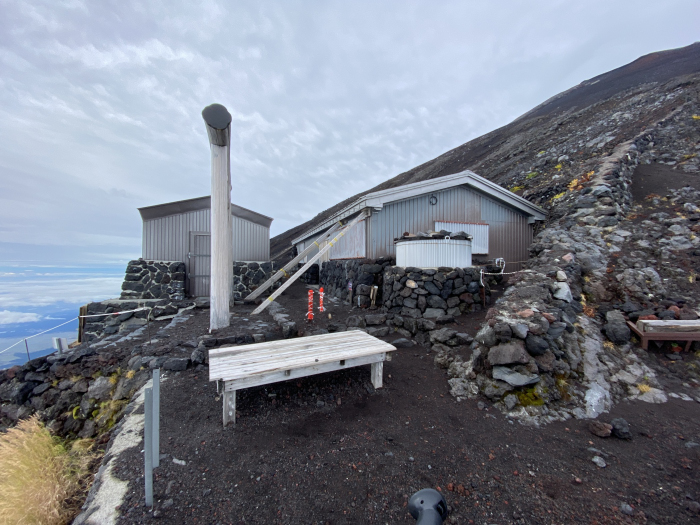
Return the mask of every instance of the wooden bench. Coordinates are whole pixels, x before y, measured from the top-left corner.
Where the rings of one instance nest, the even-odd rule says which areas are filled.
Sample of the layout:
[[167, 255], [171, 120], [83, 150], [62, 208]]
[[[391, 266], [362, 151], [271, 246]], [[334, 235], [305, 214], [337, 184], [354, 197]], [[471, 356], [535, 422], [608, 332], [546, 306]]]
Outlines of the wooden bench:
[[230, 422], [235, 423], [236, 390], [263, 385], [362, 365], [371, 364], [371, 381], [375, 388], [382, 388], [383, 362], [391, 359], [388, 353], [397, 349], [393, 346], [361, 331], [347, 331], [335, 333], [240, 346], [223, 347], [209, 351], [209, 373], [210, 381], [220, 381], [224, 382], [223, 401], [223, 421], [224, 427]]
[[700, 341], [700, 331], [689, 331], [699, 324], [696, 322], [671, 321], [638, 321], [637, 325], [627, 320], [628, 327], [640, 338], [642, 349], [648, 349], [648, 345], [649, 341], [686, 341], [685, 351], [689, 351], [693, 341]]

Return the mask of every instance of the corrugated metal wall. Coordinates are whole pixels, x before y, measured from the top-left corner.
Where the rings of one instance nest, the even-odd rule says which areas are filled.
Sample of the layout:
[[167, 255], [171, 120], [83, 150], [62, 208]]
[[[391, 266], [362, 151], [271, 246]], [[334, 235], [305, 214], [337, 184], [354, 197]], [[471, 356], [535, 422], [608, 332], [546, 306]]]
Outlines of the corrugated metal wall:
[[269, 228], [237, 217], [233, 215], [233, 253], [234, 261], [253, 261], [257, 262], [270, 260], [270, 252]]
[[[400, 237], [404, 232], [415, 233], [419, 231], [434, 230], [436, 221], [463, 222], [481, 222], [481, 196], [475, 192], [464, 187], [460, 186], [441, 191], [423, 195], [413, 198], [387, 204], [379, 211], [372, 213], [370, 224], [369, 258], [376, 258], [384, 256], [394, 255], [394, 238]], [[434, 205], [430, 203], [432, 196], [438, 200]]]
[[[197, 253], [196, 247], [191, 245], [191, 239], [190, 232], [210, 232], [210, 209], [204, 209], [143, 221], [142, 254], [143, 259], [170, 261], [181, 261], [186, 263], [187, 273], [191, 273], [188, 257], [188, 252]], [[234, 261], [253, 261], [260, 262], [269, 260], [269, 228], [256, 224], [233, 215], [232, 220]], [[201, 275], [202, 267], [196, 270]]]
[[361, 258], [365, 257], [366, 247], [366, 221], [364, 220], [358, 223], [345, 234], [329, 251], [329, 259], [338, 259]]
[[507, 264], [505, 271], [513, 271], [521, 269], [528, 258], [528, 249], [533, 239], [533, 231], [534, 225], [529, 224], [526, 216], [499, 203], [484, 197], [482, 201], [482, 222], [489, 223], [489, 259], [500, 257], [504, 258]]
[[146, 259], [157, 260], [182, 261], [187, 263], [187, 253], [192, 249], [189, 245], [189, 231], [210, 232], [210, 209], [205, 209], [143, 221], [142, 252], [142, 257]]
[[[507, 262], [526, 260], [528, 255], [528, 248], [532, 241], [532, 225], [528, 225], [526, 216], [480, 193], [461, 186], [385, 205], [380, 211], [372, 212], [369, 228], [369, 243], [368, 258], [396, 255], [393, 240], [405, 232], [413, 233], [435, 229], [436, 222], [489, 223], [489, 259], [504, 257]], [[433, 201], [437, 200], [436, 204], [431, 204], [431, 196]], [[509, 264], [508, 271], [514, 267]]]

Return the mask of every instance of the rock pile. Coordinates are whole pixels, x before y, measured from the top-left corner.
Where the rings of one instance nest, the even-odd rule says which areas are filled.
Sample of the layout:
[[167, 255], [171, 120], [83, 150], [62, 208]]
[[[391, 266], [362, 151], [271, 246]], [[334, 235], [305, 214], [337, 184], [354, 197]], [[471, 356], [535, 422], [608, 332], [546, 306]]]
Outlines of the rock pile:
[[[468, 361], [454, 358], [446, 348], [438, 352], [435, 363], [448, 367], [452, 394], [461, 399], [481, 393], [514, 416], [556, 419], [571, 417], [596, 417], [617, 399], [630, 397], [660, 403], [666, 400], [652, 371], [642, 363], [629, 343], [631, 335], [625, 321], [646, 318], [696, 317], [687, 297], [668, 298], [668, 281], [661, 278], [660, 272], [666, 272], [663, 262], [698, 248], [700, 242], [693, 230], [699, 194], [690, 188], [673, 192], [669, 197], [687, 211], [674, 216], [653, 213], [645, 223], [643, 231], [631, 226], [633, 205], [631, 193], [632, 173], [654, 138], [654, 130], [646, 130], [633, 140], [617, 144], [610, 154], [578, 166], [581, 173], [566, 184], [564, 191], [549, 197], [551, 219], [546, 228], [537, 235], [531, 247], [530, 270], [513, 276], [509, 282], [511, 286], [489, 312], [487, 324], [477, 334], [472, 356]], [[573, 403], [573, 409], [558, 401]]]
[[11, 424], [34, 413], [38, 413], [49, 429], [58, 434], [88, 438], [108, 430], [113, 426], [132, 394], [148, 380], [150, 370], [137, 368], [122, 372], [118, 366], [119, 358], [97, 353], [96, 349], [83, 344], [70, 353], [62, 355], [52, 355], [32, 360], [22, 366], [16, 366], [0, 372], [0, 414], [3, 425]]

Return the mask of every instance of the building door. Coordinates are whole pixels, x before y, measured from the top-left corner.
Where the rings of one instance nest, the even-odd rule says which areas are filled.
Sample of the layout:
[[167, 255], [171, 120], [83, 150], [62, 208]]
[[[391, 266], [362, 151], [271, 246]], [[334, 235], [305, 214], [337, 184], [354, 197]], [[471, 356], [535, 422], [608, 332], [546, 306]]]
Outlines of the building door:
[[195, 232], [191, 231], [189, 235], [188, 265], [187, 272], [187, 292], [189, 296], [198, 297], [210, 297], [211, 249], [211, 241], [209, 232]]

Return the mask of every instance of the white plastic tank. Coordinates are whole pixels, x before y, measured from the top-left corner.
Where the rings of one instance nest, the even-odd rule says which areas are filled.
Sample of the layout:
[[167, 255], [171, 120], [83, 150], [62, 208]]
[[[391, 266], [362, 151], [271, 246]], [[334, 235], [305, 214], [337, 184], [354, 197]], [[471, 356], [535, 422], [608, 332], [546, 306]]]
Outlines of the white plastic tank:
[[396, 241], [396, 265], [400, 267], [436, 268], [438, 267], [463, 268], [472, 266], [472, 240], [454, 240], [446, 237], [445, 239], [427, 239]]

